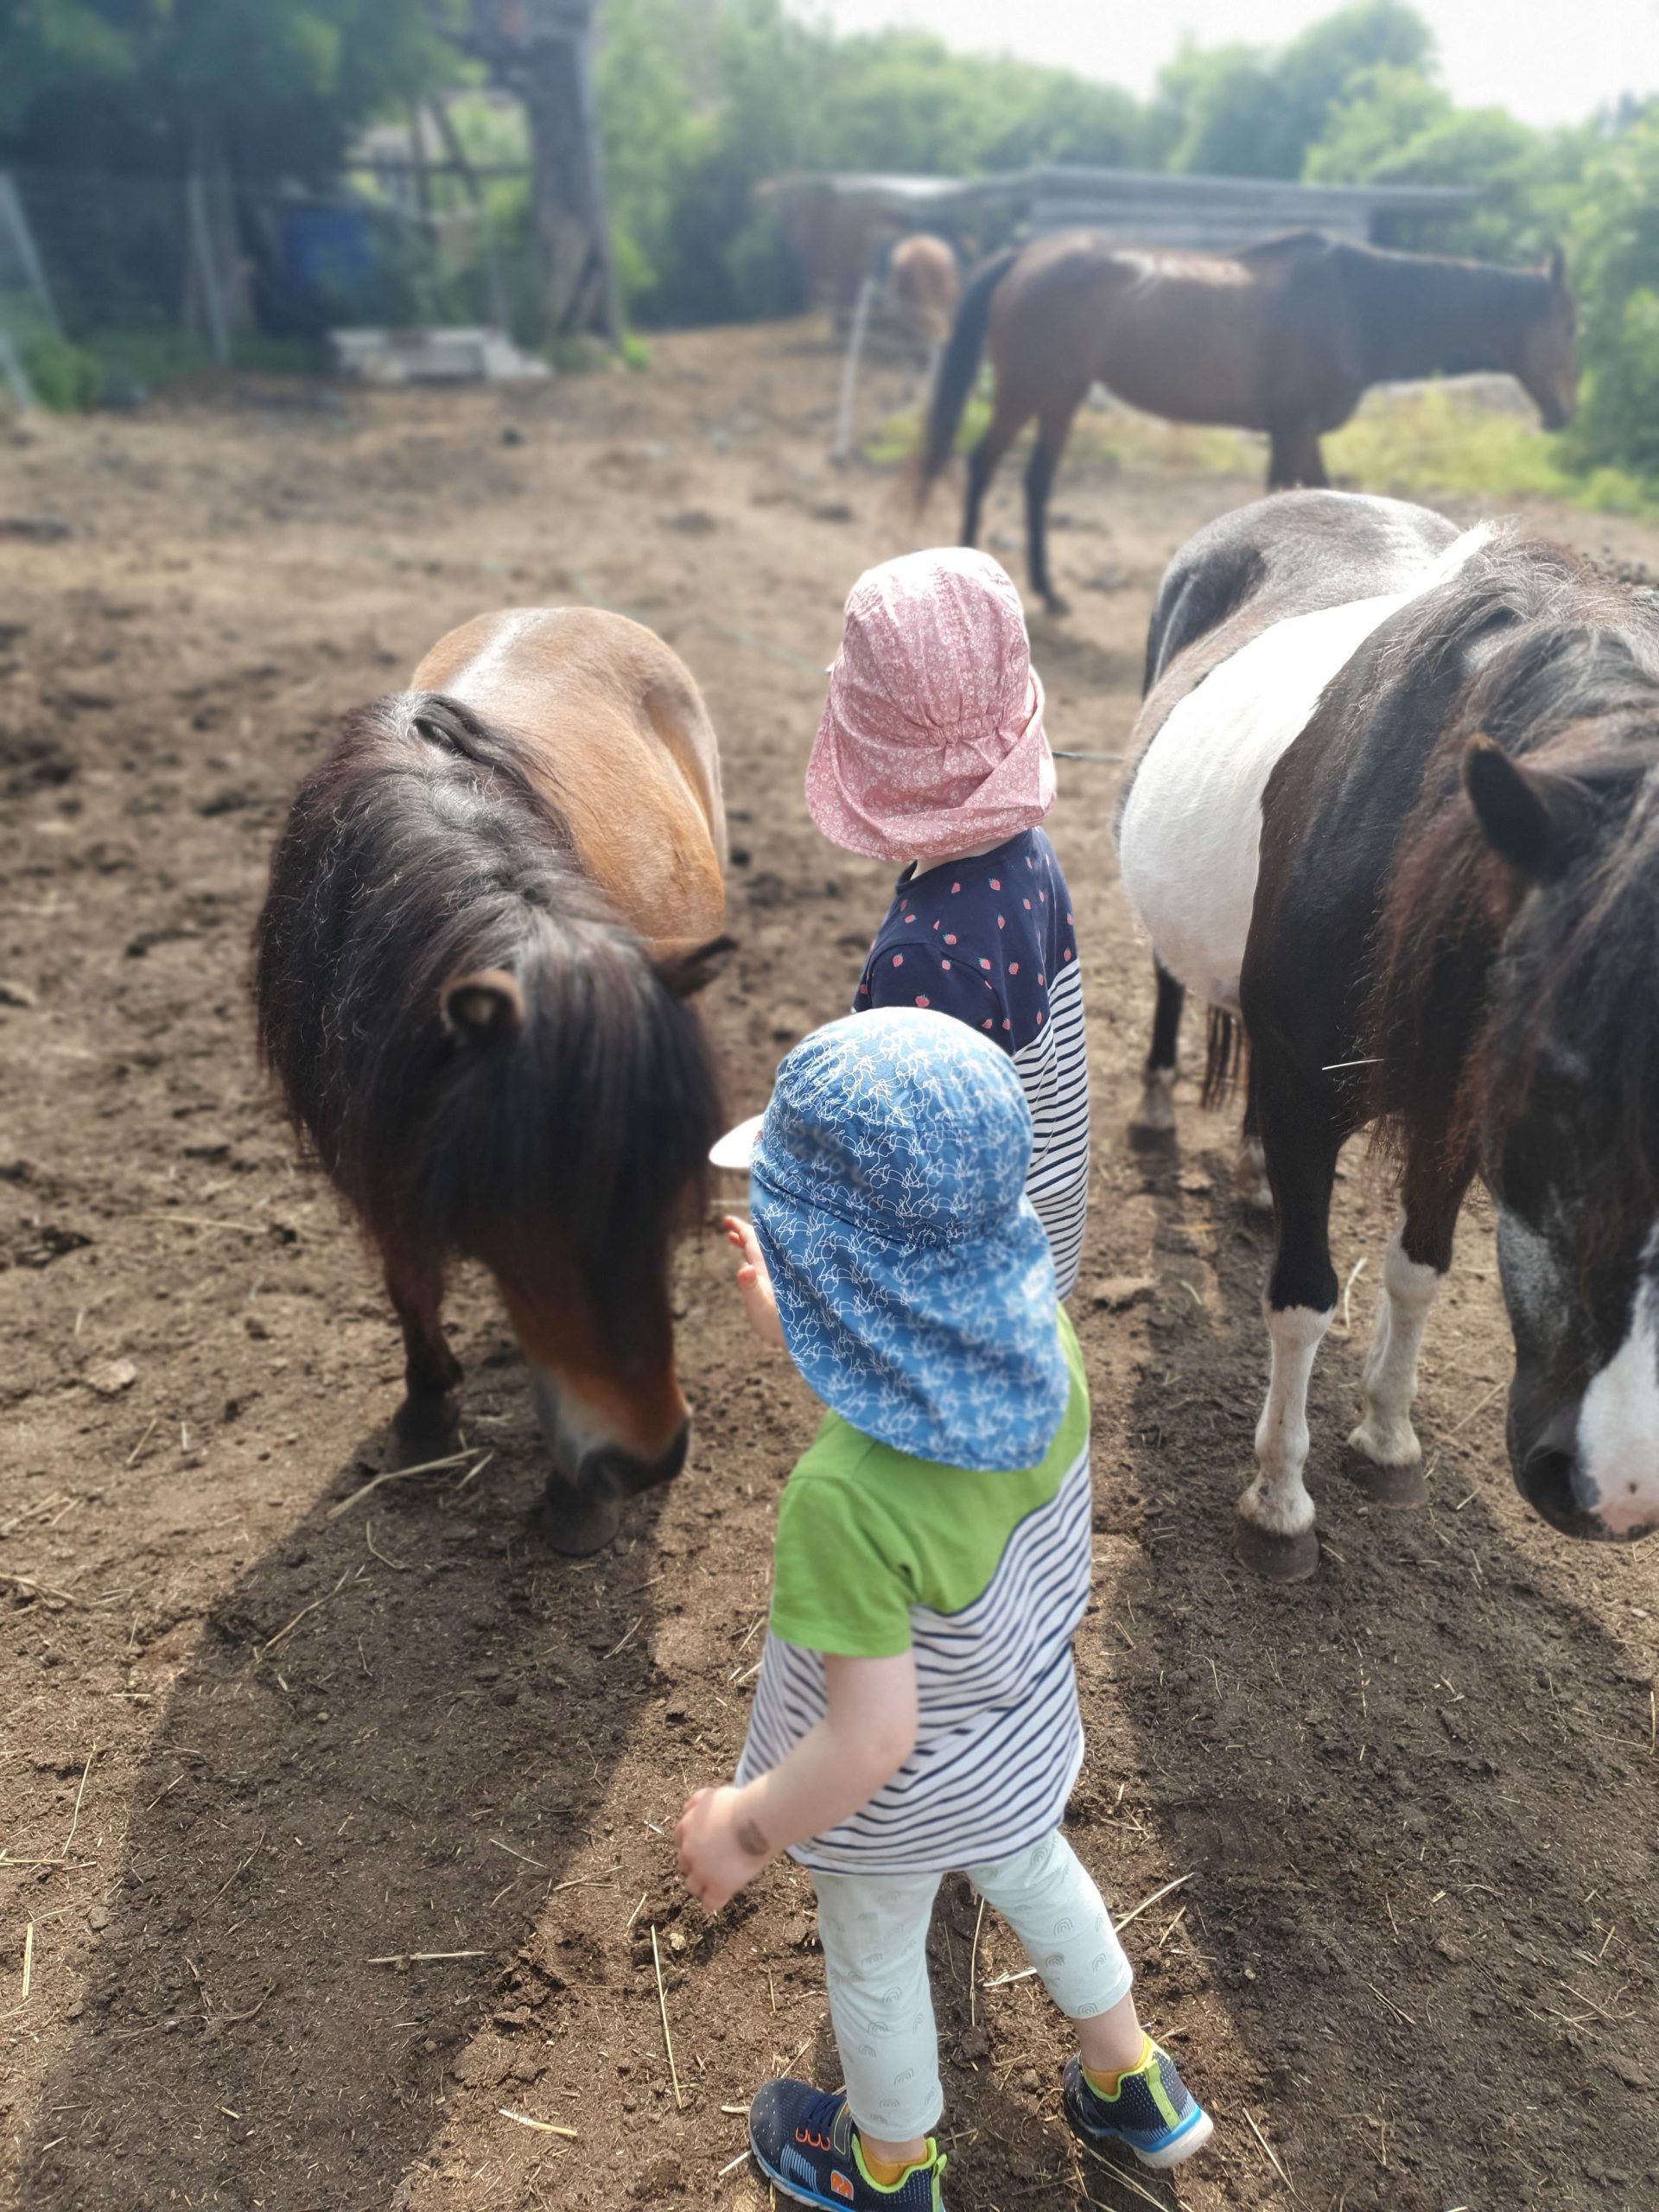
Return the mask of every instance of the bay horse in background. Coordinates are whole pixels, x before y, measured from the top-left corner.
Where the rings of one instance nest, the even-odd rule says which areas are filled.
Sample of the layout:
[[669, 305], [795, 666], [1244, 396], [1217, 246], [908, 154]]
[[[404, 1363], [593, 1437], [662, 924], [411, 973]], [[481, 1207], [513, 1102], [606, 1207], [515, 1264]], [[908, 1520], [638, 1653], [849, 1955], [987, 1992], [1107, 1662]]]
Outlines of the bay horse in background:
[[406, 1395], [393, 1424], [394, 1464], [420, 1465], [454, 1447], [460, 1368], [441, 1326], [446, 1262], [466, 1255], [491, 1270], [526, 1357], [552, 1465], [539, 1519], [556, 1549], [586, 1554], [613, 1535], [625, 1497], [677, 1474], [686, 1456], [690, 1420], [675, 1371], [667, 1268], [670, 1238], [702, 1198], [708, 1152], [721, 1125], [711, 1051], [690, 1000], [723, 956], [725, 833], [715, 737], [694, 681], [674, 653], [645, 627], [599, 610], [517, 609], [480, 617], [443, 637], [415, 670], [410, 690], [380, 698], [348, 715], [329, 754], [304, 780], [277, 843], [256, 942], [256, 995], [262, 1047], [300, 1129], [378, 1247], [407, 1351]]
[[944, 470], [987, 342], [995, 378], [993, 420], [969, 456], [963, 542], [976, 543], [984, 495], [998, 462], [1033, 416], [1039, 429], [1025, 477], [1030, 583], [1052, 612], [1065, 611], [1052, 582], [1045, 540], [1047, 497], [1077, 408], [1096, 382], [1139, 409], [1175, 422], [1231, 425], [1268, 434], [1268, 490], [1327, 484], [1319, 439], [1350, 419], [1368, 387], [1377, 382], [1480, 371], [1508, 372], [1520, 381], [1551, 430], [1562, 427], [1576, 403], [1574, 310], [1559, 252], [1540, 270], [1510, 270], [1469, 260], [1382, 251], [1304, 230], [1230, 255], [1118, 245], [1088, 231], [1055, 234], [992, 257], [967, 287], [936, 383], [917, 473], [921, 498]]
[[1251, 1096], [1277, 1221], [1267, 1298], [1272, 1376], [1255, 1439], [1256, 1473], [1240, 1501], [1239, 1551], [1260, 1572], [1295, 1578], [1317, 1565], [1313, 1505], [1304, 1485], [1308, 1377], [1338, 1300], [1327, 1223], [1339, 1148], [1364, 1123], [1376, 1123], [1397, 1162], [1402, 1213], [1388, 1252], [1350, 1471], [1385, 1504], [1422, 1502], [1421, 1452], [1410, 1417], [1427, 1313], [1449, 1266], [1462, 1198], [1478, 1174], [1496, 1200], [1500, 1275], [1516, 1349], [1506, 1434], [1516, 1484], [1542, 1517], [1571, 1536], [1633, 1538], [1659, 1527], [1659, 663], [1656, 596], [1605, 581], [1574, 556], [1500, 524], [1463, 531], [1424, 508], [1363, 495], [1300, 492], [1249, 505], [1201, 531], [1174, 559], [1159, 594], [1117, 830], [1123, 885], [1156, 953], [1168, 1065], [1183, 988], [1243, 1020]]

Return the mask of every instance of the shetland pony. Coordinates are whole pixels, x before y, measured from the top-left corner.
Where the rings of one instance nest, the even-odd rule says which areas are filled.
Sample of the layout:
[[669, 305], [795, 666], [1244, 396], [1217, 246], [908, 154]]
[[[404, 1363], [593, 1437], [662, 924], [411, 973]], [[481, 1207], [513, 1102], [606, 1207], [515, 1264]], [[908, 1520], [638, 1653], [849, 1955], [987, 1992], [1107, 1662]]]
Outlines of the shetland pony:
[[963, 542], [976, 542], [982, 499], [996, 466], [1028, 420], [1039, 425], [1026, 476], [1029, 579], [1052, 613], [1064, 611], [1048, 571], [1045, 523], [1049, 491], [1078, 406], [1097, 381], [1135, 406], [1172, 421], [1236, 425], [1269, 434], [1268, 489], [1326, 484], [1319, 438], [1348, 421], [1371, 383], [1481, 370], [1506, 371], [1519, 379], [1550, 429], [1566, 423], [1577, 397], [1573, 308], [1559, 253], [1540, 272], [1376, 249], [1304, 231], [1274, 238], [1235, 255], [1120, 245], [1087, 231], [1054, 234], [993, 257], [974, 277], [964, 295], [935, 385], [918, 474], [922, 496], [944, 469], [988, 339], [996, 387], [992, 421], [969, 457]]
[[539, 1518], [556, 1548], [585, 1554], [613, 1535], [626, 1496], [672, 1478], [685, 1459], [690, 1420], [675, 1371], [666, 1265], [671, 1235], [697, 1205], [721, 1112], [709, 1048], [690, 1000], [722, 956], [724, 830], [715, 738], [694, 682], [676, 656], [646, 628], [599, 611], [519, 609], [479, 617], [441, 639], [415, 671], [410, 689], [359, 709], [301, 788], [277, 843], [255, 943], [260, 1042], [295, 1122], [378, 1248], [406, 1347], [406, 1395], [392, 1424], [396, 1459], [418, 1465], [454, 1447], [461, 1370], [441, 1327], [446, 1262], [466, 1255], [490, 1268], [531, 1367], [537, 1408], [553, 1463]]
[[1496, 1200], [1500, 1273], [1516, 1351], [1508, 1409], [1508, 1452], [1521, 1492], [1554, 1527], [1574, 1536], [1634, 1538], [1659, 1526], [1659, 619], [1653, 596], [1604, 581], [1573, 555], [1500, 524], [1463, 531], [1428, 511], [1384, 499], [1305, 492], [1250, 505], [1201, 531], [1174, 559], [1158, 597], [1117, 838], [1124, 884], [1160, 963], [1160, 1020], [1148, 1090], [1166, 1098], [1182, 988], [1241, 1020], [1249, 1044], [1250, 1101], [1277, 1217], [1267, 1300], [1272, 1376], [1255, 1444], [1258, 1471], [1240, 1501], [1240, 1553], [1261, 1572], [1294, 1578], [1317, 1565], [1313, 1505], [1304, 1485], [1308, 1376], [1337, 1302], [1327, 1222], [1338, 1150], [1350, 1134], [1375, 1122], [1398, 1164], [1402, 1217], [1389, 1249], [1350, 1468], [1384, 1503], [1421, 1501], [1421, 1448], [1410, 1419], [1421, 1341], [1466, 1189], [1478, 1173]]

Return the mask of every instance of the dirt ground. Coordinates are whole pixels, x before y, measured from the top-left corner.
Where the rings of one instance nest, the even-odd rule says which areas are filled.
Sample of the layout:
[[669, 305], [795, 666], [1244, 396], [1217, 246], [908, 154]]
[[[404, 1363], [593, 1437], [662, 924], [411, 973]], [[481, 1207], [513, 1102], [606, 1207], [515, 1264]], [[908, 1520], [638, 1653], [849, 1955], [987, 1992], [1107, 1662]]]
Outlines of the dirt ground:
[[[748, 2094], [779, 2067], [838, 2080], [803, 1876], [780, 1865], [712, 1922], [678, 1892], [666, 1835], [688, 1788], [730, 1772], [759, 1646], [775, 1494], [813, 1419], [805, 1391], [741, 1334], [714, 1236], [680, 1257], [681, 1368], [698, 1418], [691, 1467], [598, 1560], [561, 1561], [526, 1536], [541, 1458], [521, 1364], [486, 1283], [467, 1282], [451, 1309], [481, 1472], [397, 1481], [334, 1513], [379, 1465], [401, 1359], [378, 1283], [327, 1189], [296, 1165], [251, 1054], [247, 938], [284, 801], [342, 709], [402, 679], [440, 632], [491, 604], [588, 598], [639, 614], [678, 647], [704, 686], [725, 749], [739, 960], [707, 1001], [735, 1111], [758, 1106], [780, 1052], [845, 1003], [887, 887], [810, 830], [799, 787], [844, 592], [862, 564], [918, 540], [882, 477], [826, 466], [839, 361], [810, 326], [664, 340], [651, 372], [451, 397], [244, 389], [0, 435], [0, 2093], [8, 2207], [359, 2212], [759, 2206], [741, 2158]], [[1502, 1452], [1509, 1344], [1479, 1211], [1429, 1337], [1421, 1411], [1432, 1505], [1409, 1516], [1369, 1510], [1339, 1470], [1389, 1204], [1357, 1148], [1339, 1185], [1338, 1269], [1361, 1271], [1316, 1376], [1313, 1468], [1326, 1551], [1313, 1583], [1258, 1587], [1230, 1550], [1263, 1372], [1263, 1231], [1232, 1200], [1230, 1126], [1183, 1098], [1180, 1152], [1148, 1162], [1124, 1142], [1151, 988], [1110, 858], [1111, 766], [1062, 762], [1054, 833], [1077, 895], [1088, 984], [1096, 1125], [1090, 1245], [1076, 1307], [1096, 1398], [1096, 1599], [1078, 1645], [1090, 1746], [1072, 1825], [1128, 1929], [1146, 2010], [1218, 2118], [1217, 2145], [1174, 2190], [1078, 2162], [1058, 2113], [1060, 2035], [1007, 1930], [948, 1883], [934, 1936], [954, 2212], [1143, 2203], [1414, 2212], [1659, 2205], [1659, 1892], [1653, 1722], [1659, 1551], [1575, 1548], [1523, 1510]], [[1150, 596], [1170, 551], [1253, 482], [1071, 469], [1057, 494], [1055, 559], [1076, 612], [1032, 624], [1057, 745], [1113, 752], [1129, 724]], [[1659, 552], [1639, 528], [1551, 513], [1560, 534], [1626, 559]], [[991, 543], [1016, 563], [1017, 481], [997, 490]], [[669, 2077], [652, 1937], [679, 2081]]]

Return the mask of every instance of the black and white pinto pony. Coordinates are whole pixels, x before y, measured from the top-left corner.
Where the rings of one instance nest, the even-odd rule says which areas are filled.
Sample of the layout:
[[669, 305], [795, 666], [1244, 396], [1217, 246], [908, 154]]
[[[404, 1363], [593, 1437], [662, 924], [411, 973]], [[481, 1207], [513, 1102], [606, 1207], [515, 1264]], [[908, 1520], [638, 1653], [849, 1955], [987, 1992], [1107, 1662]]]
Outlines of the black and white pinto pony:
[[1160, 1005], [1141, 1121], [1167, 1123], [1182, 996], [1192, 989], [1211, 1006], [1211, 1078], [1228, 1059], [1226, 1016], [1242, 1021], [1249, 1053], [1247, 1136], [1259, 1138], [1277, 1222], [1266, 1303], [1272, 1372], [1238, 1526], [1240, 1555], [1262, 1573], [1294, 1579], [1317, 1566], [1314, 1505], [1304, 1484], [1309, 1374], [1338, 1301], [1327, 1223], [1339, 1147], [1373, 1122], [1398, 1165], [1402, 1215], [1389, 1246], [1350, 1471], [1384, 1503], [1421, 1502], [1421, 1447], [1411, 1421], [1421, 1342], [1467, 1188], [1478, 1174], [1496, 1201], [1501, 1281], [1516, 1339], [1507, 1437], [1516, 1484], [1542, 1517], [1571, 1536], [1632, 1539], [1659, 1526], [1659, 623], [1653, 599], [1503, 524], [1462, 531], [1427, 510], [1383, 499], [1312, 491], [1251, 505], [1199, 532], [1174, 559], [1159, 594], [1118, 831], [1122, 879], [1158, 961]]

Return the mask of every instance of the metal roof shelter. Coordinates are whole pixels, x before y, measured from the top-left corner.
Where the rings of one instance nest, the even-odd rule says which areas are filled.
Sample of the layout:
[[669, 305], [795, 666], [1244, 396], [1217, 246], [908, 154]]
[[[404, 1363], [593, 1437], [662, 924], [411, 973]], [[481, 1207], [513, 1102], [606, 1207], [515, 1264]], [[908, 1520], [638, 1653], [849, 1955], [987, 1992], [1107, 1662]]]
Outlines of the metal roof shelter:
[[1023, 170], [969, 180], [877, 173], [804, 175], [777, 181], [768, 194], [807, 268], [814, 290], [830, 294], [846, 309], [883, 244], [902, 230], [925, 227], [973, 232], [988, 215], [1014, 221], [1017, 235], [1033, 236], [1071, 227], [1094, 230], [1127, 245], [1166, 245], [1228, 252], [1287, 230], [1312, 228], [1357, 243], [1374, 242], [1380, 222], [1391, 216], [1453, 214], [1479, 199], [1477, 191], [1459, 188], [1305, 185], [1288, 181], [1041, 163]]

